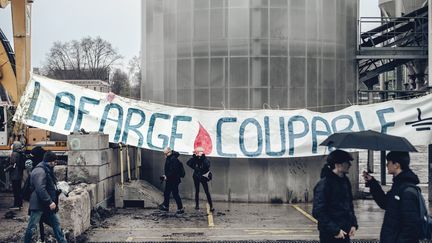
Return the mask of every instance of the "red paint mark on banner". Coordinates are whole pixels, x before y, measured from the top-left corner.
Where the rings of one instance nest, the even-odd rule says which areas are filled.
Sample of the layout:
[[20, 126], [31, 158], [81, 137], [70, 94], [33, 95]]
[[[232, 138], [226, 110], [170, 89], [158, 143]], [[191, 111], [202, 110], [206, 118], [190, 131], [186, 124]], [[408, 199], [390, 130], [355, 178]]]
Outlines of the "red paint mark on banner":
[[106, 100], [107, 98], [107, 101], [111, 103], [114, 98], [115, 98], [116, 94], [112, 92], [109, 92], [107, 95]]
[[207, 155], [211, 153], [212, 151], [212, 142], [211, 138], [209, 134], [203, 126], [199, 123], [199, 131], [195, 139], [194, 144], [194, 149], [196, 149], [198, 147], [203, 147], [204, 149], [204, 153]]

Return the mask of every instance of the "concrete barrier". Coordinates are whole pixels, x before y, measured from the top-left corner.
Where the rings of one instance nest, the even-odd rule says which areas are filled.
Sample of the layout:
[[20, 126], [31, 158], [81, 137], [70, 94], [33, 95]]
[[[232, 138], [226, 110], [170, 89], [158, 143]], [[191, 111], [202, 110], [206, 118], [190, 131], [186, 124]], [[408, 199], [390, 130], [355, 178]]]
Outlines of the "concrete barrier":
[[61, 194], [59, 198], [59, 214], [62, 228], [70, 231], [73, 237], [77, 237], [86, 231], [90, 226], [91, 202], [89, 193], [85, 187], [80, 186], [70, 192], [68, 197]]
[[[114, 190], [115, 184], [120, 184], [122, 173], [126, 182], [128, 178], [126, 148], [122, 152], [124, 157], [123, 164], [123, 171], [121, 171], [120, 160], [120, 148], [109, 148], [108, 135], [97, 133], [91, 133], [89, 134], [74, 134], [68, 136], [68, 145], [70, 150], [68, 154], [68, 166], [57, 166], [55, 170], [58, 178], [63, 180], [67, 178], [68, 182], [74, 185], [74, 190], [66, 198], [63, 194], [59, 199], [60, 209], [59, 214], [63, 228], [70, 231], [73, 237], [77, 237], [90, 227], [90, 218], [91, 210], [99, 206], [107, 206], [107, 202], [114, 196]], [[129, 148], [130, 164], [131, 177], [135, 175], [136, 148]]]
[[128, 182], [123, 185], [117, 183], [115, 186], [115, 206], [118, 208], [124, 207], [124, 201], [143, 201], [143, 207], [156, 207], [163, 202], [163, 195], [161, 191], [149, 183], [145, 181], [141, 180], [133, 180], [135, 181]]

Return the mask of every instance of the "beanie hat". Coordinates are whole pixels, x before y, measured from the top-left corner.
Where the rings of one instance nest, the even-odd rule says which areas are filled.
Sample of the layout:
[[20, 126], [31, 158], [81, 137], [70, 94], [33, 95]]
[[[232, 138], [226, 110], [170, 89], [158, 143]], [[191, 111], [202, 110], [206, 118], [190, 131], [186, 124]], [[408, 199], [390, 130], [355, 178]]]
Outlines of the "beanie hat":
[[51, 151], [47, 151], [44, 155], [43, 160], [45, 162], [51, 162], [57, 160], [57, 158], [56, 154]]
[[42, 160], [44, 154], [45, 154], [46, 151], [40, 146], [38, 146], [34, 147], [31, 151], [31, 153], [34, 157], [38, 157], [39, 159], [39, 156]]
[[341, 164], [345, 162], [349, 163], [350, 165], [353, 158], [348, 152], [341, 150], [334, 150], [328, 155], [327, 159], [327, 163], [331, 165], [337, 164]]

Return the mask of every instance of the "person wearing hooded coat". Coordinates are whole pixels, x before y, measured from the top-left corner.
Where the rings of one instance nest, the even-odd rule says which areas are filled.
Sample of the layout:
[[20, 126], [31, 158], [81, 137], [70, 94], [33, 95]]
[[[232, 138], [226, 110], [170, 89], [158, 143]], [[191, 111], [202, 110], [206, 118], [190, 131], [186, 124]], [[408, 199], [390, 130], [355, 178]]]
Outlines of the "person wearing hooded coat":
[[[30, 151], [31, 159], [26, 161], [26, 167], [28, 167], [30, 172], [41, 162], [43, 161], [43, 158], [46, 151], [40, 146], [36, 146]], [[45, 242], [45, 238], [46, 236], [45, 232], [44, 223], [52, 227], [49, 220], [48, 221], [48, 217], [47, 212], [43, 213], [39, 222], [40, 241]], [[31, 215], [31, 211], [29, 209], [29, 215]], [[58, 204], [58, 201], [54, 203]], [[29, 160], [29, 164], [27, 164], [28, 162]]]
[[166, 181], [164, 193], [164, 201], [160, 206], [159, 204], [159, 209], [163, 211], [169, 211], [169, 202], [171, 193], [172, 193], [177, 205], [177, 214], [181, 214], [185, 212], [183, 206], [181, 199], [179, 195], [179, 190], [178, 188], [181, 181], [180, 177], [181, 173], [181, 163], [178, 158], [180, 154], [169, 147], [164, 149], [165, 158], [166, 157], [164, 169], [164, 175], [161, 176], [161, 180]]
[[187, 161], [187, 165], [194, 170], [193, 177], [194, 184], [195, 188], [195, 209], [199, 210], [199, 193], [200, 183], [202, 184], [208, 201], [211, 212], [214, 212], [213, 204], [212, 201], [211, 196], [209, 191], [208, 182], [210, 178], [203, 176], [208, 173], [210, 169], [210, 162], [204, 153], [204, 149], [201, 147], [197, 147], [192, 156], [192, 158]]
[[326, 163], [321, 172], [321, 178], [314, 188], [313, 215], [317, 220], [320, 240], [321, 243], [341, 243], [350, 242], [350, 238], [353, 237], [358, 227], [357, 221], [353, 207], [353, 199], [350, 182], [346, 175], [351, 165], [352, 157], [349, 153], [341, 150], [335, 150], [328, 155]]
[[366, 182], [366, 186], [369, 187], [373, 198], [380, 208], [384, 209], [385, 212], [380, 234], [380, 243], [418, 243], [420, 236], [420, 229], [421, 223], [419, 203], [420, 198], [418, 197], [416, 185], [419, 183], [419, 177], [409, 168], [410, 158], [408, 152], [399, 152], [393, 151], [388, 153], [386, 157], [388, 173], [393, 175], [393, 183], [391, 188], [386, 194], [382, 189], [377, 180], [366, 172], [363, 172], [363, 177]]
[[24, 242], [27, 243], [32, 241], [32, 236], [37, 224], [40, 222], [42, 215], [45, 219], [53, 229], [54, 235], [58, 242], [63, 243], [67, 243], [61, 228], [59, 216], [57, 215], [58, 209], [58, 191], [56, 185], [57, 180], [54, 173], [54, 167], [56, 163], [57, 157], [53, 152], [47, 151], [44, 155], [43, 160], [31, 171], [31, 184], [34, 186], [34, 190], [31, 195], [29, 205], [30, 216], [28, 225], [25, 233]]
[[10, 158], [10, 165], [7, 170], [9, 171], [10, 177], [12, 184], [13, 193], [14, 197], [14, 205], [9, 209], [21, 209], [23, 204], [22, 192], [22, 188], [23, 172], [25, 168], [25, 162], [26, 158], [23, 150], [24, 148], [20, 141], [15, 141], [12, 145], [12, 152]]

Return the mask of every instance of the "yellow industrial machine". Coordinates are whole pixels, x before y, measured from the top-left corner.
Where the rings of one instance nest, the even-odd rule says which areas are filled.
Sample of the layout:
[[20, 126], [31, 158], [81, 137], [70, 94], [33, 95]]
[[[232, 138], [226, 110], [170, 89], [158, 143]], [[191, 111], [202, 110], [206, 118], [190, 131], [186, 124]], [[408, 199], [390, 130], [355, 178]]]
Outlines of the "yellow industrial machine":
[[66, 137], [36, 128], [31, 128], [25, 127], [21, 124], [15, 124], [13, 129], [8, 124], [11, 120], [13, 107], [17, 105], [30, 77], [31, 65], [31, 60], [30, 56], [31, 50], [31, 6], [34, 0], [0, 0], [0, 7], [4, 8], [9, 4], [11, 5], [13, 30], [14, 52], [12, 49], [6, 37], [0, 29], [0, 95], [2, 98], [0, 102], [0, 157], [9, 155], [6, 151], [10, 151], [9, 145], [15, 140], [19, 140], [25, 143], [28, 149], [36, 145], [40, 145], [47, 149], [54, 151], [62, 152], [66, 151]]

